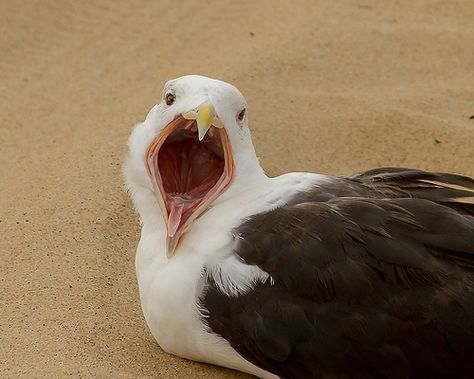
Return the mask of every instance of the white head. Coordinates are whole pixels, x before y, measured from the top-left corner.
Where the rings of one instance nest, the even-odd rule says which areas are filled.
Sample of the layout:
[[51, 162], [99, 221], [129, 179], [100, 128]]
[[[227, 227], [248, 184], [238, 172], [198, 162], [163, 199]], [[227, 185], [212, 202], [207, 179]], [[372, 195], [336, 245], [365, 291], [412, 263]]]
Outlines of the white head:
[[144, 122], [136, 126], [129, 140], [129, 151], [125, 164], [125, 179], [136, 204], [141, 190], [151, 191], [159, 205], [166, 224], [168, 236], [168, 257], [172, 256], [181, 237], [197, 217], [201, 214], [220, 196], [236, 187], [264, 175], [256, 157], [249, 130], [245, 99], [238, 89], [227, 83], [201, 76], [191, 75], [168, 81], [164, 86], [162, 101], [151, 109]]

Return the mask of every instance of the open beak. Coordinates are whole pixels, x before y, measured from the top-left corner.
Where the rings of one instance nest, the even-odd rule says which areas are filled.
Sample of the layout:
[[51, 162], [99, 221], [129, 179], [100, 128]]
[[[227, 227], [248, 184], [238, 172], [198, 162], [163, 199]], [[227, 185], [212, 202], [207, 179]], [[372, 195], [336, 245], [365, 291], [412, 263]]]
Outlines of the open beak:
[[229, 187], [232, 181], [234, 173], [234, 166], [231, 145], [223, 124], [219, 119], [211, 103], [205, 102], [193, 110], [180, 114], [164, 128], [148, 147], [145, 159], [147, 170], [154, 186], [155, 193], [167, 226], [167, 242], [166, 251], [169, 259], [175, 252], [181, 238], [193, 221], [203, 213], [215, 199]]

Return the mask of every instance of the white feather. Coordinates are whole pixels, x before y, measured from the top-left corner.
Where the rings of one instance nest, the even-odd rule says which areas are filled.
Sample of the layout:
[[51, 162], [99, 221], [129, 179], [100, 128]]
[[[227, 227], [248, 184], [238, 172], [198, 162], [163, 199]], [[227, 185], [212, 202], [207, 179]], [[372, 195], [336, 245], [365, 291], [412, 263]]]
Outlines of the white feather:
[[[154, 337], [165, 351], [190, 359], [225, 366], [266, 378], [277, 378], [242, 358], [225, 339], [212, 333], [206, 326], [206, 310], [199, 307], [199, 299], [203, 292], [206, 279], [212, 278], [222, 292], [230, 296], [238, 296], [251, 290], [257, 283], [269, 280], [274, 285], [273, 278], [256, 266], [245, 265], [233, 252], [239, 239], [233, 237], [233, 230], [249, 216], [276, 208], [284, 203], [296, 191], [303, 191], [322, 181], [327, 181], [328, 177], [306, 173], [292, 173], [271, 179], [266, 176], [260, 166], [253, 147], [247, 125], [236, 125], [235, 114], [246, 103], [239, 91], [228, 84], [200, 77], [184, 77], [166, 85], [173, 87], [179, 100], [173, 113], [162, 104], [155, 106], [149, 113], [145, 121], [136, 126], [129, 140], [129, 152], [125, 162], [124, 172], [126, 183], [140, 217], [142, 229], [136, 257], [136, 267], [141, 303], [145, 318]], [[198, 218], [185, 234], [174, 256], [169, 260], [165, 254], [166, 231], [165, 224], [153, 192], [153, 187], [144, 167], [144, 153], [147, 147], [163, 127], [174, 118], [175, 114], [195, 107], [206, 97], [210, 96], [231, 140], [236, 168], [235, 178], [230, 188], [216, 200], [208, 210]]]

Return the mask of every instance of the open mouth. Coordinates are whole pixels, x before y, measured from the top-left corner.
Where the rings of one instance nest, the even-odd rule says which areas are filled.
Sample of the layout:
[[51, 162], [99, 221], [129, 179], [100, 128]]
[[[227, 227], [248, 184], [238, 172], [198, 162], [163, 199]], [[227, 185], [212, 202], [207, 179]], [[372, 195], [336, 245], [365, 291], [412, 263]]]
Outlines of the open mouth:
[[172, 255], [180, 236], [185, 232], [190, 223], [206, 210], [210, 203], [226, 190], [232, 181], [234, 168], [230, 143], [224, 128], [211, 127], [200, 142], [198, 135], [198, 129], [196, 120], [187, 120], [180, 114], [164, 128], [147, 149], [146, 156], [146, 166], [155, 188], [155, 192], [167, 224], [169, 250], [168, 255]]

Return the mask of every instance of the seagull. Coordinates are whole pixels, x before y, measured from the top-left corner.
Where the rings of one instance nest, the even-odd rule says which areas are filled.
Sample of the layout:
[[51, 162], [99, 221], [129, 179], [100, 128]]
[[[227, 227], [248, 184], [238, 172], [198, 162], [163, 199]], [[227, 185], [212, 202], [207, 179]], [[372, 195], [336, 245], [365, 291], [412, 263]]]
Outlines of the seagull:
[[162, 101], [151, 109], [144, 122], [136, 125], [129, 139], [124, 168], [125, 182], [139, 216], [142, 229], [136, 255], [136, 269], [141, 304], [148, 327], [161, 348], [166, 352], [189, 359], [235, 369], [263, 378], [474, 378], [474, 179], [465, 176], [403, 168], [381, 168], [345, 177], [297, 172], [270, 178], [264, 172], [256, 155], [248, 125], [247, 103], [239, 90], [229, 83], [191, 74], [169, 81], [164, 86]]

